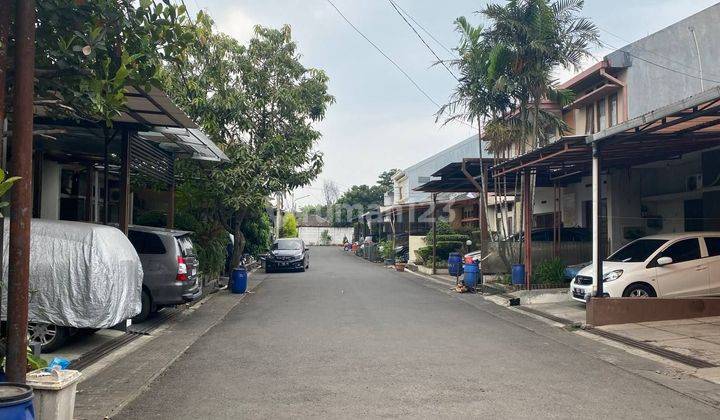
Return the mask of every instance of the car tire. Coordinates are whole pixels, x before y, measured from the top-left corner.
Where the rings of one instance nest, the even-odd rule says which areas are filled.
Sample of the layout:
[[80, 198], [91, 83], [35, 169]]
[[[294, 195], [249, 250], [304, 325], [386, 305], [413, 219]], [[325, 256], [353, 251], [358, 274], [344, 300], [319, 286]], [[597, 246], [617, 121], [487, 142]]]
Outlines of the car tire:
[[146, 289], [142, 289], [141, 304], [142, 302], [141, 310], [139, 314], [132, 318], [133, 323], [140, 323], [148, 319], [148, 318], [152, 312], [153, 306], [151, 297], [149, 293]]
[[625, 289], [623, 293], [623, 297], [657, 297], [655, 290], [649, 285], [644, 283], [635, 283], [630, 285]]
[[272, 269], [266, 266], [265, 271], [265, 273], [272, 273], [273, 271]]
[[67, 341], [70, 335], [70, 331], [68, 327], [57, 326], [52, 324], [40, 323], [29, 323], [28, 330], [30, 338], [30, 342], [41, 342], [41, 353], [50, 353], [62, 347]]

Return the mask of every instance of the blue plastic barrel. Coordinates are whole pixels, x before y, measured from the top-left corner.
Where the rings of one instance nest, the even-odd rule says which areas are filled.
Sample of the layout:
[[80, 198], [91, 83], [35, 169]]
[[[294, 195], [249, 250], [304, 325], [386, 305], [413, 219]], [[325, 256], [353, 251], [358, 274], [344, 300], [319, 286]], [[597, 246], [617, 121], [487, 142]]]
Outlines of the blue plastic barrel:
[[480, 274], [480, 270], [478, 265], [474, 264], [464, 264], [464, 275], [463, 282], [468, 288], [473, 289], [477, 286]]
[[232, 271], [230, 282], [230, 288], [232, 293], [237, 294], [242, 294], [246, 292], [247, 288], [248, 276], [245, 267], [239, 266]]
[[454, 277], [459, 276], [462, 272], [462, 257], [460, 253], [454, 252], [450, 252], [448, 260], [448, 265], [449, 275]]
[[525, 285], [525, 268], [524, 264], [512, 264], [512, 285]]
[[0, 419], [7, 420], [34, 420], [33, 392], [31, 387], [23, 384], [9, 383], [0, 383]]

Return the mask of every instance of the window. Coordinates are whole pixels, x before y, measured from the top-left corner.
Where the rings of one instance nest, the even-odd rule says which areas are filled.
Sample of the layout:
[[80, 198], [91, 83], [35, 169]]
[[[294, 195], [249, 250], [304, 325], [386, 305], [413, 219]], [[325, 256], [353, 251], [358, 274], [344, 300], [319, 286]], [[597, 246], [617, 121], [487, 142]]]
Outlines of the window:
[[610, 256], [606, 261], [617, 262], [644, 262], [648, 258], [658, 249], [667, 242], [666, 240], [650, 239], [639, 239], [623, 247]]
[[595, 122], [594, 113], [594, 104], [593, 104], [586, 106], [585, 110], [586, 114], [585, 129], [585, 134], [590, 134], [594, 133], [594, 120]]
[[166, 250], [159, 236], [153, 233], [131, 230], [128, 234], [128, 238], [138, 254], [165, 254]]
[[272, 246], [272, 250], [301, 250], [303, 247], [302, 241], [298, 239], [280, 239], [275, 242]]
[[193, 243], [189, 235], [185, 235], [176, 238], [181, 251], [183, 257], [196, 256], [193, 245]]
[[605, 99], [601, 99], [598, 103], [597, 122], [597, 126], [598, 130], [602, 130], [607, 128], [607, 112], [606, 103], [607, 103]]
[[609, 100], [609, 126], [613, 126], [617, 125], [618, 121], [618, 97], [617, 93], [610, 95]]
[[707, 237], [705, 238], [704, 238], [706, 246], [708, 251], [708, 255], [712, 257], [713, 256], [720, 256], [720, 237]]
[[680, 241], [672, 245], [661, 253], [659, 257], [672, 257], [673, 263], [677, 263], [700, 259], [700, 250], [698, 238], [693, 238]]

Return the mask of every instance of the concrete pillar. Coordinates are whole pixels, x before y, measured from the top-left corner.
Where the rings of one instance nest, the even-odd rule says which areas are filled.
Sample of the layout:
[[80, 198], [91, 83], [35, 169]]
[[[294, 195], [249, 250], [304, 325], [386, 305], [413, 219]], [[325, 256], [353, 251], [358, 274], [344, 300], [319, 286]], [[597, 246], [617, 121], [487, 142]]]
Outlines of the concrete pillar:
[[592, 159], [592, 227], [593, 231], [592, 244], [592, 250], [594, 273], [595, 281], [597, 285], [597, 290], [596, 297], [603, 297], [603, 261], [602, 261], [600, 237], [601, 237], [600, 230], [601, 225], [600, 221], [601, 199], [601, 151], [598, 144], [593, 144]]

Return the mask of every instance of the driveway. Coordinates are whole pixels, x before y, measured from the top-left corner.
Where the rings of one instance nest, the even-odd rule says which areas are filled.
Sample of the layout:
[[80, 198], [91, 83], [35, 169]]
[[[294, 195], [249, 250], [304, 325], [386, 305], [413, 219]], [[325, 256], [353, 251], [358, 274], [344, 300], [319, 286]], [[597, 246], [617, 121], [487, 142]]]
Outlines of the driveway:
[[263, 283], [203, 337], [115, 418], [127, 419], [268, 418], [311, 417], [463, 417], [604, 418], [651, 417], [718, 418], [718, 410], [660, 384], [667, 379], [657, 364], [486, 302], [479, 295], [456, 295], [441, 286], [407, 273], [397, 273], [333, 248], [312, 248], [311, 269], [304, 273], [257, 274], [264, 277]]

